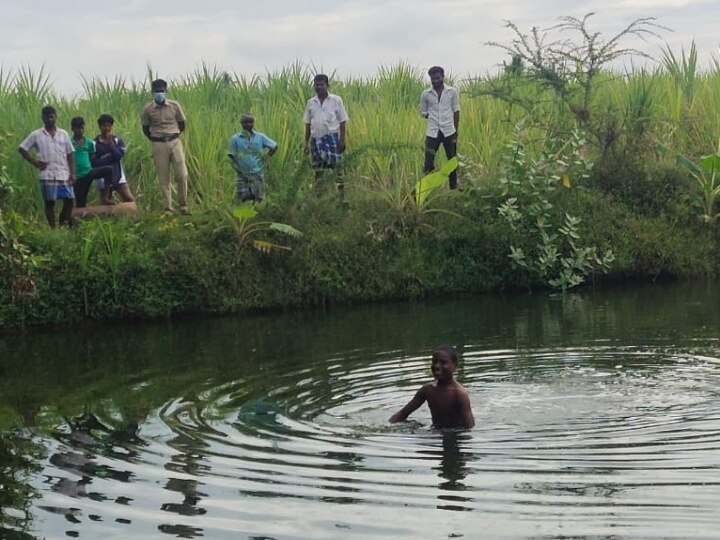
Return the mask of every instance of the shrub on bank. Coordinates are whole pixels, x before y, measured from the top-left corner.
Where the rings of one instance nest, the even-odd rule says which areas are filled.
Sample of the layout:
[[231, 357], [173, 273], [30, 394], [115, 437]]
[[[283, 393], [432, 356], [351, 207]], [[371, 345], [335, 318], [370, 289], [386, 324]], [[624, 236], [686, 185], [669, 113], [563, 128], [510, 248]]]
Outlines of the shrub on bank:
[[[345, 210], [335, 199], [323, 201], [328, 210], [321, 216], [311, 212], [292, 224], [306, 233], [301, 238], [280, 238], [267, 231], [264, 238], [292, 249], [263, 252], [240, 240], [218, 214], [210, 213], [185, 218], [125, 220], [84, 222], [74, 229], [51, 231], [40, 226], [26, 227], [20, 236], [30, 255], [42, 258], [42, 262], [33, 272], [35, 291], [22, 298], [11, 298], [8, 286], [0, 290], [0, 327], [34, 324], [65, 324], [89, 319], [148, 318], [193, 313], [226, 313], [289, 306], [349, 303], [416, 297], [543, 287], [533, 275], [512, 266], [508, 253], [508, 245], [524, 246], [530, 241], [523, 229], [513, 230], [500, 218], [493, 198], [470, 193], [452, 194], [439, 199], [436, 208], [446, 210], [424, 216], [422, 233], [402, 235], [373, 235], [373, 222], [363, 216], [381, 214], [376, 205], [374, 213], [368, 214], [372, 201]], [[587, 188], [559, 191], [554, 213], [569, 212], [583, 217], [578, 229], [584, 240], [600, 247], [611, 246], [616, 256], [607, 278], [693, 277], [717, 274], [717, 235], [700, 224], [660, 215], [643, 215], [602, 192]], [[24, 226], [16, 219], [14, 228]]]
[[[338, 203], [333, 177], [317, 182], [301, 149], [303, 107], [311, 92], [311, 72], [300, 64], [253, 80], [206, 68], [171, 85], [173, 96], [183, 103], [190, 120], [184, 134], [190, 171], [192, 218], [89, 221], [70, 231], [48, 231], [40, 224], [35, 172], [13, 151], [0, 162], [0, 238], [0, 327], [126, 317], [155, 317], [189, 313], [223, 313], [275, 307], [357, 302], [396, 298], [550, 287], [564, 290], [607, 275], [609, 279], [714, 276], [718, 270], [714, 179], [680, 170], [672, 156], [683, 153], [694, 164], [716, 138], [717, 70], [695, 75], [696, 96], [683, 108], [668, 107], [682, 101], [682, 91], [671, 70], [639, 70], [620, 76], [609, 71], [610, 61], [629, 52], [613, 38], [610, 49], [594, 47], [601, 34], [586, 31], [591, 16], [565, 19], [562, 27], [574, 36], [557, 48], [535, 41], [538, 55], [515, 49], [520, 42], [499, 46], [513, 55], [513, 68], [481, 80], [457, 81], [463, 96], [460, 169], [465, 192], [420, 191], [424, 125], [416, 110], [419, 93], [427, 84], [423, 73], [403, 64], [379, 71], [377, 79], [334, 81], [333, 87], [351, 109], [350, 144], [344, 159], [344, 179], [350, 207]], [[147, 142], [137, 127], [138, 113], [149, 97], [141, 84], [126, 85], [121, 78], [114, 83], [87, 80], [84, 97], [68, 101], [43, 91], [42, 101], [57, 101], [64, 122], [75, 113], [93, 119], [101, 112], [112, 112], [129, 145], [126, 168], [141, 210], [158, 213], [163, 208]], [[233, 195], [234, 175], [225, 156], [228, 138], [237, 130], [237, 112], [254, 110], [261, 129], [281, 143], [267, 170], [267, 199], [253, 224], [226, 205]], [[40, 96], [28, 101], [10, 87], [2, 96], [1, 136], [13, 150], [23, 135], [37, 126]], [[615, 37], [623, 39], [642, 31], [649, 22], [640, 18]], [[591, 63], [580, 65], [557, 60], [577, 51]], [[271, 226], [276, 221], [305, 233], [301, 238], [283, 238], [280, 233], [295, 230]], [[510, 24], [516, 38], [524, 32]]]

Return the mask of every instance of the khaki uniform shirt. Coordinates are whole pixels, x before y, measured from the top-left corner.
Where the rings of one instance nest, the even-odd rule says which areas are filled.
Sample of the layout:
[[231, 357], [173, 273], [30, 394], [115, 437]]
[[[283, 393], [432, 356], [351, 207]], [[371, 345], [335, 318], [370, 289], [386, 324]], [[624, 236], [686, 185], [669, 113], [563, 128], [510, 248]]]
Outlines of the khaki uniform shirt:
[[180, 133], [179, 122], [185, 122], [186, 118], [181, 106], [177, 101], [167, 99], [163, 104], [158, 104], [154, 101], [145, 106], [141, 115], [141, 122], [143, 126], [149, 126], [151, 137], [162, 137], [174, 135]]

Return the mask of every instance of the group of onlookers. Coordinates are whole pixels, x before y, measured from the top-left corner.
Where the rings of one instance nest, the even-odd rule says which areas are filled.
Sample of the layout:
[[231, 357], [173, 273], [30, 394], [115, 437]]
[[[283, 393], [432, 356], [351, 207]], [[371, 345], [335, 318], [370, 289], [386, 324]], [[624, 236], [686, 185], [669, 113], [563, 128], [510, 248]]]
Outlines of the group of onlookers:
[[[103, 204], [115, 204], [111, 194], [116, 191], [124, 202], [135, 201], [129, 188], [122, 163], [126, 148], [124, 140], [113, 134], [114, 118], [107, 114], [101, 115], [97, 121], [100, 133], [94, 140], [85, 137], [85, 121], [81, 116], [71, 119], [72, 138], [56, 125], [57, 115], [55, 107], [47, 106], [42, 109], [43, 127], [32, 132], [21, 142], [19, 153], [39, 171], [41, 193], [44, 201], [46, 218], [51, 227], [55, 227], [55, 201], [62, 200], [63, 204], [60, 214], [60, 224], [71, 224], [73, 201], [80, 207], [85, 207], [92, 180], [96, 180]], [[35, 150], [34, 156], [29, 152]]]
[[[97, 181], [101, 204], [114, 205], [116, 192], [124, 203], [134, 201], [122, 163], [127, 147], [122, 138], [113, 134], [114, 118], [108, 114], [101, 115], [97, 121], [100, 134], [94, 139], [86, 139], [84, 118], [78, 117], [71, 120], [72, 138], [56, 125], [57, 113], [52, 106], [42, 108], [43, 127], [34, 131], [20, 144], [19, 153], [39, 171], [40, 184], [47, 220], [51, 227], [55, 227], [55, 201], [63, 200], [59, 224], [71, 224], [73, 200], [78, 207], [85, 207], [92, 182]], [[172, 213], [174, 208], [170, 179], [171, 167], [177, 184], [177, 199], [180, 215], [188, 215], [188, 176], [183, 147], [180, 136], [186, 129], [186, 118], [180, 103], [167, 98], [167, 83], [160, 78], [151, 82], [153, 100], [142, 109], [141, 122], [144, 135], [151, 141], [153, 158], [157, 173], [166, 213]], [[346, 148], [348, 114], [340, 97], [329, 92], [330, 85], [327, 75], [320, 74], [313, 77], [315, 96], [307, 101], [304, 116], [304, 153], [310, 155], [317, 180], [326, 170], [339, 168]], [[444, 70], [435, 65], [428, 72], [432, 86], [422, 93], [420, 101], [421, 115], [427, 119], [424, 172], [432, 172], [435, 156], [441, 143], [448, 158], [456, 156], [459, 119], [459, 96], [457, 90], [444, 84]], [[250, 114], [243, 114], [240, 119], [242, 130], [231, 137], [228, 155], [237, 174], [236, 193], [239, 202], [264, 200], [265, 156], [272, 156], [278, 149], [278, 144], [263, 133], [255, 131], [255, 118]], [[457, 177], [454, 171], [449, 178], [450, 189], [457, 189]], [[336, 178], [340, 197], [345, 197], [340, 173]]]

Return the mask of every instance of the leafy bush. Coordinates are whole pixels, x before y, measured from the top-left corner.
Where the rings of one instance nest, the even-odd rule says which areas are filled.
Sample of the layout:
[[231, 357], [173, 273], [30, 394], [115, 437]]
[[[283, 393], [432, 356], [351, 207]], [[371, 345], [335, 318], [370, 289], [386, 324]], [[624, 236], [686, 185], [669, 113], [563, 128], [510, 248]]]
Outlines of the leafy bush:
[[503, 167], [504, 175], [500, 181], [505, 199], [498, 207], [498, 213], [513, 230], [525, 231], [523, 245], [511, 244], [509, 256], [514, 266], [525, 271], [530, 283], [538, 282], [551, 287], [564, 290], [581, 284], [591, 274], [597, 270], [607, 271], [614, 257], [611, 249], [600, 251], [594, 246], [582, 245], [579, 228], [581, 219], [566, 212], [560, 218], [554, 210], [558, 190], [566, 189], [588, 177], [591, 165], [584, 157], [585, 142], [582, 133], [575, 131], [568, 140], [548, 139], [545, 150], [536, 156], [528, 152], [520, 139], [509, 145]]

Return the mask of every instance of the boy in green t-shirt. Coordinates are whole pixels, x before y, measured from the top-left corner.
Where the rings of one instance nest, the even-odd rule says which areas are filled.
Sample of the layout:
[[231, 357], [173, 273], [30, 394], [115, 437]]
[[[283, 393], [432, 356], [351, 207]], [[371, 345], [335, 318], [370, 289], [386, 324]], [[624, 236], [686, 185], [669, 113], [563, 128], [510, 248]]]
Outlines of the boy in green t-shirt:
[[85, 124], [83, 117], [76, 117], [71, 120], [71, 126], [73, 133], [71, 140], [74, 149], [76, 166], [76, 183], [75, 187], [76, 207], [81, 208], [86, 206], [88, 192], [93, 180], [104, 179], [104, 186], [101, 190], [101, 204], [106, 205], [115, 204], [110, 198], [110, 193], [112, 174], [112, 167], [108, 166], [93, 168], [91, 164], [91, 157], [95, 152], [95, 141], [84, 136]]

